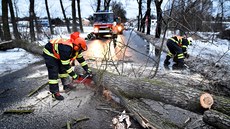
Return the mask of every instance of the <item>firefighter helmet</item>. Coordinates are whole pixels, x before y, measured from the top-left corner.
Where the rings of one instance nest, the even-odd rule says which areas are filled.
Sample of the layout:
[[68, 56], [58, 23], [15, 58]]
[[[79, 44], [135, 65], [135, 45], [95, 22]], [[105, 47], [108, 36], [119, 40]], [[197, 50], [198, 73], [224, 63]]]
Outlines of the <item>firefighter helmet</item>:
[[86, 51], [87, 49], [86, 41], [82, 38], [79, 37], [75, 39], [73, 43], [73, 46], [75, 47], [73, 47], [75, 51], [83, 50]]
[[70, 38], [73, 42], [76, 38], [79, 38], [80, 33], [79, 32], [75, 32], [70, 35]]
[[187, 39], [189, 43], [189, 45], [191, 45], [193, 40], [192, 37], [188, 37]]

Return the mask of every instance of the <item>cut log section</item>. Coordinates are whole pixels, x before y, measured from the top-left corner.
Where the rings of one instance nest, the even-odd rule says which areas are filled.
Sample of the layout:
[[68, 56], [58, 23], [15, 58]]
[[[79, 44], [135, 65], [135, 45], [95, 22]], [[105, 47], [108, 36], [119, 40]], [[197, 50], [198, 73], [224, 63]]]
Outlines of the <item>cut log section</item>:
[[212, 97], [209, 93], [205, 93], [201, 95], [200, 98], [200, 103], [202, 107], [207, 109], [211, 109], [211, 105], [212, 106], [214, 102]]

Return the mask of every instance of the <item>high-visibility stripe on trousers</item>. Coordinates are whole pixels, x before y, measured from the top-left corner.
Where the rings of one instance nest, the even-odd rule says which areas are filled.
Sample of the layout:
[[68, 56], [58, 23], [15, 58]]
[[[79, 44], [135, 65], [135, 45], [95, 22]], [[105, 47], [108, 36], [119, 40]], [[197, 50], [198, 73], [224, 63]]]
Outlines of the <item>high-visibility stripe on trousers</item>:
[[53, 93], [59, 92], [58, 79], [61, 75], [61, 78], [67, 78], [68, 76], [68, 72], [67, 74], [61, 63], [61, 61], [53, 57], [48, 55], [44, 52], [43, 55], [48, 72], [49, 84], [50, 92]]

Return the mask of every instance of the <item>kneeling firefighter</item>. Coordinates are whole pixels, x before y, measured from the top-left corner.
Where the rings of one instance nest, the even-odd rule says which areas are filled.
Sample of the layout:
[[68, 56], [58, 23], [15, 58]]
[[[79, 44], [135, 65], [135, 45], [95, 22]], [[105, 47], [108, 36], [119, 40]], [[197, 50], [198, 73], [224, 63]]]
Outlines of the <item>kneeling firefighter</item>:
[[69, 39], [59, 38], [50, 40], [45, 46], [43, 50], [43, 56], [45, 60], [46, 66], [48, 70], [49, 83], [49, 87], [50, 91], [52, 94], [52, 96], [58, 100], [62, 100], [65, 98], [61, 95], [60, 95], [58, 83], [58, 78], [60, 78], [63, 85], [64, 90], [72, 89], [75, 88], [69, 78], [71, 75], [73, 82], [78, 82], [79, 76], [73, 70], [70, 64], [76, 59], [81, 65], [82, 67], [86, 72], [88, 74], [92, 75], [92, 73], [84, 59], [82, 55], [82, 52], [87, 50], [87, 47], [86, 42], [83, 38], [79, 37], [80, 32], [75, 32], [71, 34]]
[[187, 52], [188, 45], [191, 45], [192, 41], [192, 39], [190, 36], [189, 38], [178, 36], [174, 36], [170, 38], [167, 41], [168, 53], [164, 62], [164, 66], [165, 64], [166, 66], [170, 64], [169, 60], [173, 57], [174, 58], [173, 60], [177, 63], [175, 64], [177, 67], [184, 68], [185, 68], [184, 62], [184, 58], [188, 58], [189, 56], [189, 54]]

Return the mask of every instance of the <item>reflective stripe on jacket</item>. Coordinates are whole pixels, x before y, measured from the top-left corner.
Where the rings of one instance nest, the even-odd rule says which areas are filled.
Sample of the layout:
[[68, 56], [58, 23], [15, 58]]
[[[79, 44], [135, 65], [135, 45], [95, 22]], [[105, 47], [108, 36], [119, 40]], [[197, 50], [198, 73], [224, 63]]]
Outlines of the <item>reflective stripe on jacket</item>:
[[179, 36], [176, 36], [172, 37], [169, 39], [176, 43], [181, 47], [182, 45], [182, 38], [184, 37]]

